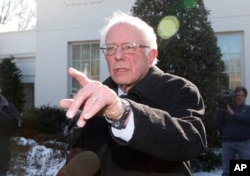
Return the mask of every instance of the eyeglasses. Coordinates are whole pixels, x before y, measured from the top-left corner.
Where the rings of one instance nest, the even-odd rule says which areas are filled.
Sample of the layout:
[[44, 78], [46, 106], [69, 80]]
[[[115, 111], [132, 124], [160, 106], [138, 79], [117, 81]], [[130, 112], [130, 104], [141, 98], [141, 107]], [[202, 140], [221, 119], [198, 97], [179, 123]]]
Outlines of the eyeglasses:
[[99, 49], [103, 50], [102, 51], [104, 55], [109, 55], [107, 56], [113, 55], [115, 54], [119, 46], [120, 47], [121, 47], [124, 53], [129, 54], [137, 53], [136, 52], [138, 47], [139, 48], [149, 48], [149, 46], [143, 45], [138, 44], [134, 42], [130, 42], [132, 43], [126, 43], [121, 45], [113, 44], [109, 44], [105, 45]]

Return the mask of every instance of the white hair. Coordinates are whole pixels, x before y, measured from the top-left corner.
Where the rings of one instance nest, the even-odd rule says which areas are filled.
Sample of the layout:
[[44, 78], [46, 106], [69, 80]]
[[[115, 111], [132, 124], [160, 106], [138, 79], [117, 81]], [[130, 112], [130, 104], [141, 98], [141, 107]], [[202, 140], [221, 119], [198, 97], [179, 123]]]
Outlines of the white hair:
[[[157, 50], [157, 40], [156, 35], [152, 27], [150, 26], [144, 21], [139, 18], [128, 14], [121, 11], [115, 11], [117, 12], [113, 12], [113, 16], [111, 18], [107, 19], [107, 24], [102, 28], [101, 33], [101, 45], [102, 47], [105, 43], [106, 38], [107, 34], [111, 28], [115, 25], [119, 23], [124, 23], [133, 26], [142, 32], [147, 44], [150, 48], [150, 49], [154, 49]], [[157, 62], [157, 60], [155, 57], [155, 61], [154, 64], [158, 63]]]

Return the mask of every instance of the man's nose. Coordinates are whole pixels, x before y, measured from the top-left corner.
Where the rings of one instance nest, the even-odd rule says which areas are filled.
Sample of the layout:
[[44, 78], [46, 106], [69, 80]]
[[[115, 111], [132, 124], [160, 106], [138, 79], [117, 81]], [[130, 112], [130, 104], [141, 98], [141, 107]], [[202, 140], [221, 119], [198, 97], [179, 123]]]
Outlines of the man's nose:
[[118, 47], [115, 53], [115, 59], [117, 60], [121, 60], [123, 55], [123, 51], [122, 47]]

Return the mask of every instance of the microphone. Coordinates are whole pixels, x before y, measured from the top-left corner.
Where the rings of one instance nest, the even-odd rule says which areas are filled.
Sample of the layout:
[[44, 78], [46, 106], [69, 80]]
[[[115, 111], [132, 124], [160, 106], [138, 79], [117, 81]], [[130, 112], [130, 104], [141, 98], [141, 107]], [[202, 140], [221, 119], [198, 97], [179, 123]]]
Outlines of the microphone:
[[94, 152], [90, 151], [83, 151], [81, 152], [71, 159], [67, 165], [60, 169], [56, 176], [94, 176], [95, 173], [99, 170], [100, 166], [100, 160], [99, 158]]

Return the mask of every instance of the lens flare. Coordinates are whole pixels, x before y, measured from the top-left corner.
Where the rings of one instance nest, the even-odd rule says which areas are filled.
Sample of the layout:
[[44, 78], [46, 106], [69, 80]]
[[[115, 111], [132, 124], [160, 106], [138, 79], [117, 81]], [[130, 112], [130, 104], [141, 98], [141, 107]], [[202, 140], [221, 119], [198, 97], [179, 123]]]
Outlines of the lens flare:
[[178, 19], [174, 16], [165, 16], [160, 22], [157, 27], [157, 34], [163, 39], [168, 39], [174, 35], [179, 29], [179, 23]]

